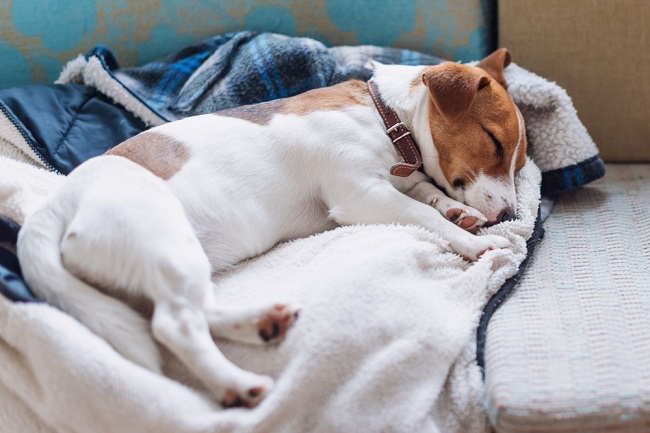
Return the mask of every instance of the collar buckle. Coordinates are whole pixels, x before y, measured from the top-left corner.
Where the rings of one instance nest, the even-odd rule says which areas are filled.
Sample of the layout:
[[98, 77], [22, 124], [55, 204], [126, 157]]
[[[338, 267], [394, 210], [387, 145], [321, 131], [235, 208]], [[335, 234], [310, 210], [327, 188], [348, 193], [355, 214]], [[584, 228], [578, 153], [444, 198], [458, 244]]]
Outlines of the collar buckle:
[[386, 130], [386, 134], [389, 135], [396, 129], [401, 126], [403, 126], [407, 129], [406, 125], [403, 122], [399, 121], [399, 122], [387, 129]]
[[[386, 133], [401, 155], [405, 162], [399, 162], [391, 167], [390, 174], [401, 177], [407, 177], [422, 166], [423, 162], [419, 149], [408, 127], [402, 122], [397, 114], [394, 110], [387, 106], [381, 97], [377, 84], [371, 79], [367, 84], [368, 89], [373, 102], [383, 121], [386, 128]], [[406, 132], [396, 137], [394, 136], [401, 133], [397, 129], [402, 126]]]

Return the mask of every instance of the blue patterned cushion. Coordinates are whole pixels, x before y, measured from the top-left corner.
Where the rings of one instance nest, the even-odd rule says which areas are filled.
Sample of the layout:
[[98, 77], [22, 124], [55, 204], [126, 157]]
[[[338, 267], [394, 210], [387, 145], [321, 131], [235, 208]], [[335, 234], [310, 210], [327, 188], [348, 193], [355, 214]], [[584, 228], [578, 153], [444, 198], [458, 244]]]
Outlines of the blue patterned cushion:
[[208, 2], [201, 0], [135, 1], [123, 0], [40, 0], [20, 1], [0, 2], [0, 57], [3, 61], [0, 70], [0, 88], [33, 83], [50, 83], [58, 77], [64, 63], [98, 44], [112, 46], [121, 65], [130, 66], [143, 64], [216, 34], [246, 29], [312, 37], [329, 45], [352, 45], [367, 44], [407, 48], [449, 59], [467, 61], [481, 58], [494, 48], [495, 39], [493, 22], [496, 0], [360, 0], [352, 2], [348, 0], [242, 0], [235, 2]]

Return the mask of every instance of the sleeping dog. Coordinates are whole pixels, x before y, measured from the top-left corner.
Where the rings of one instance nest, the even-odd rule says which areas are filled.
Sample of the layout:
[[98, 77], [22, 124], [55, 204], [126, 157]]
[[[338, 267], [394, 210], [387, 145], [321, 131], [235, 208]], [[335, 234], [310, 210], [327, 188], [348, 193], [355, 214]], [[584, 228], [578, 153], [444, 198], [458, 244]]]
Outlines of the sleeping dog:
[[232, 310], [215, 304], [210, 274], [268, 250], [277, 243], [322, 232], [340, 225], [384, 223], [415, 224], [435, 232], [448, 242], [451, 250], [474, 262], [487, 250], [511, 247], [509, 241], [496, 235], [474, 235], [480, 227], [515, 218], [517, 206], [513, 179], [525, 163], [526, 141], [523, 117], [507, 93], [503, 70], [510, 62], [510, 53], [502, 48], [472, 67], [449, 62], [434, 66], [405, 66], [373, 64], [374, 74], [370, 83], [354, 80], [288, 98], [184, 119], [159, 126], [135, 136], [74, 170], [46, 205], [27, 219], [19, 235], [18, 252], [26, 281], [41, 298], [71, 314], [128, 359], [157, 373], [162, 367], [155, 340], [173, 352], [225, 406], [254, 406], [272, 389], [272, 379], [240, 369], [228, 361], [214, 344], [213, 335], [259, 345], [281, 340], [296, 319], [299, 309], [291, 305], [244, 306]]

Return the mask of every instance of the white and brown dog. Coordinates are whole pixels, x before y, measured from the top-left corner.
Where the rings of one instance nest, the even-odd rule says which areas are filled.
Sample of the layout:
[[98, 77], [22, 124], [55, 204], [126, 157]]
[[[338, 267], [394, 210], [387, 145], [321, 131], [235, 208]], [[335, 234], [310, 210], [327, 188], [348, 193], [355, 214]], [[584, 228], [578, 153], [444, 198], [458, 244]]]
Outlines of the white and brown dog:
[[[71, 314], [133, 362], [157, 372], [161, 365], [154, 339], [168, 348], [226, 405], [256, 405], [272, 387], [272, 379], [239, 369], [224, 357], [213, 342], [212, 335], [258, 344], [280, 340], [296, 318], [297, 309], [289, 305], [247, 306], [232, 311], [214, 304], [211, 273], [266, 251], [280, 242], [317, 233], [341, 225], [383, 223], [416, 224], [435, 232], [448, 241], [452, 250], [470, 260], [477, 260], [486, 250], [510, 247], [509, 241], [499, 236], [473, 234], [479, 227], [514, 218], [516, 212], [515, 175], [525, 163], [526, 143], [523, 117], [507, 93], [503, 70], [510, 62], [510, 54], [502, 48], [472, 67], [448, 62], [435, 66], [393, 66], [376, 64], [371, 84], [354, 80], [289, 98], [175, 121], [146, 131], [76, 168], [44, 207], [27, 219], [19, 235], [18, 252], [27, 282], [39, 297]], [[430, 177], [447, 192], [447, 196], [431, 183]]]

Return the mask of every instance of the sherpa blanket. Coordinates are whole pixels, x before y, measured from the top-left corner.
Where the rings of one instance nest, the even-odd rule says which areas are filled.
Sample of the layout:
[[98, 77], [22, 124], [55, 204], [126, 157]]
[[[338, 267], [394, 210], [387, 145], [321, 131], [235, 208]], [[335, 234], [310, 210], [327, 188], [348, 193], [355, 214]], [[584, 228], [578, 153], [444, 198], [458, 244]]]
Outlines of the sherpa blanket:
[[[297, 302], [305, 307], [298, 322], [280, 346], [263, 348], [218, 341], [225, 355], [244, 368], [276, 377], [274, 392], [257, 408], [222, 410], [171, 356], [166, 356], [165, 376], [157, 376], [128, 362], [71, 317], [43, 303], [13, 303], [0, 296], [0, 423], [6, 431], [117, 432], [305, 432], [485, 432], [489, 430], [482, 403], [482, 382], [476, 358], [475, 332], [484, 304], [518, 268], [526, 253], [526, 241], [532, 233], [540, 199], [541, 167], [550, 162], [553, 170], [569, 168], [563, 178], [576, 180], [574, 168], [598, 155], [565, 93], [556, 86], [513, 65], [506, 70], [512, 92], [526, 118], [533, 160], [529, 160], [517, 179], [519, 218], [481, 231], [508, 237], [516, 245], [512, 251], [489, 251], [474, 265], [461, 259], [435, 234], [414, 226], [348, 226], [285, 244], [216, 276], [217, 298], [227, 305], [268, 300]], [[59, 183], [62, 177], [23, 162], [33, 156], [22, 141], [21, 162], [0, 155], [0, 212], [21, 223]], [[108, 95], [138, 114], [139, 110], [159, 112], [145, 94], [127, 86], [125, 77], [115, 65], [104, 64], [96, 52], [67, 70], [68, 76], [104, 88]], [[377, 47], [340, 48], [362, 65]], [[190, 79], [218, 58], [218, 48], [185, 78]], [[21, 138], [1, 131], [5, 148]], [[230, 74], [225, 73], [209, 87], [216, 90]], [[262, 35], [270, 40], [293, 41], [272, 35]], [[550, 148], [555, 158], [542, 158]]]

